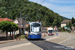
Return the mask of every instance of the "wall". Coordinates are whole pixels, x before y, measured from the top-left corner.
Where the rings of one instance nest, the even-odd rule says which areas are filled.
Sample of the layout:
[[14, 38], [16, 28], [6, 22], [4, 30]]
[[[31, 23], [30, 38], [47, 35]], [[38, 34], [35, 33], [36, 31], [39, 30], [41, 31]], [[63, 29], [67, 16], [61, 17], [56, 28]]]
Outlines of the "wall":
[[61, 28], [62, 27], [66, 26], [66, 24], [61, 24]]

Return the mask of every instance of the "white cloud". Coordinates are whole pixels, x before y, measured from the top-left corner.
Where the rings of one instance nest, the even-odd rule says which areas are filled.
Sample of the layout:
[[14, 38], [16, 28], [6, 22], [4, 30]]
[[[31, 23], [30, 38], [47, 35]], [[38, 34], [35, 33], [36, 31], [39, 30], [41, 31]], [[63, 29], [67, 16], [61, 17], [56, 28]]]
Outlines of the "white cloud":
[[75, 5], [71, 6], [66, 6], [68, 5], [63, 6], [52, 4], [48, 3], [44, 3], [43, 5], [49, 8], [55, 12], [61, 15], [62, 16], [70, 18], [75, 17]]
[[49, 0], [50, 2], [59, 3], [75, 3], [75, 0]]
[[[47, 7], [60, 15], [69, 18], [75, 17], [75, 5], [61, 5], [61, 4], [58, 5], [56, 4], [51, 3], [51, 2], [55, 2], [55, 3], [66, 3], [67, 2], [67, 3], [74, 3], [75, 1], [72, 0], [48, 0], [51, 1], [50, 3], [47, 3], [45, 2], [42, 5]], [[38, 1], [39, 2], [39, 1]], [[40, 3], [39, 4], [40, 4]]]
[[71, 19], [73, 16], [75, 19], [75, 13], [60, 13], [62, 14], [59, 14], [63, 16]]

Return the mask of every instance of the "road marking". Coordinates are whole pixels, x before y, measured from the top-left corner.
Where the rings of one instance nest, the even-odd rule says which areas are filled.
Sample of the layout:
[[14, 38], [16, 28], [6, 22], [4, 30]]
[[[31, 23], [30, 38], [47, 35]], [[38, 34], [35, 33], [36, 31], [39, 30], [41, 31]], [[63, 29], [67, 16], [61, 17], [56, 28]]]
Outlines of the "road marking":
[[54, 39], [60, 37], [60, 35], [56, 36], [52, 38], [49, 38], [44, 41], [46, 41]]
[[59, 44], [60, 44], [70, 39], [71, 37], [69, 34], [70, 37], [69, 38], [58, 43]]
[[42, 50], [44, 49], [39, 49]]

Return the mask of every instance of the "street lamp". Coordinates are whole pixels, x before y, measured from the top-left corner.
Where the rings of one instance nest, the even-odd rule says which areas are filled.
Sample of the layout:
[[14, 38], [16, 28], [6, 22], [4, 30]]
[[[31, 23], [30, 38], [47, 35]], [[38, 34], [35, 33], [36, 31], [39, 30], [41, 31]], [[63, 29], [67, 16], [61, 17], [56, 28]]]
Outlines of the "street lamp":
[[[23, 26], [24, 28], [24, 34], [25, 32], [25, 22]], [[27, 14], [24, 16], [24, 17], [26, 21], [26, 16]]]
[[[22, 32], [21, 31], [21, 24], [23, 16], [21, 19], [21, 17], [22, 13], [20, 11], [20, 36]], [[26, 17], [27, 13], [26, 15], [23, 17]], [[25, 28], [24, 26], [25, 24], [22, 26]], [[25, 32], [25, 29], [24, 30]]]

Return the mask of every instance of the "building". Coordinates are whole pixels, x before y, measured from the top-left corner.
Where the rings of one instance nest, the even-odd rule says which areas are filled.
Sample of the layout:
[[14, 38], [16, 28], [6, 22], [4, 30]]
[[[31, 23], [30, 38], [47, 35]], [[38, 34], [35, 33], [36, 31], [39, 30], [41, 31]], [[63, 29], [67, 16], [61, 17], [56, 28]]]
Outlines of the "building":
[[[18, 18], [14, 20], [14, 23], [18, 25], [19, 29], [19, 33], [20, 33], [20, 29], [21, 27], [21, 33], [24, 33], [24, 30], [28, 23], [29, 22], [27, 22], [23, 19], [21, 17], [21, 21], [20, 18]], [[22, 26], [20, 26], [20, 25], [21, 25]]]
[[0, 18], [0, 22], [4, 21], [8, 21], [12, 22], [14, 21], [8, 18]]
[[67, 23], [71, 22], [71, 20], [63, 20], [61, 23], [61, 27], [63, 27], [67, 25]]
[[21, 24], [20, 22], [20, 18], [18, 18], [14, 20], [14, 23], [18, 25], [20, 29], [20, 24], [22, 29], [23, 28], [28, 24], [28, 22], [21, 18]]

